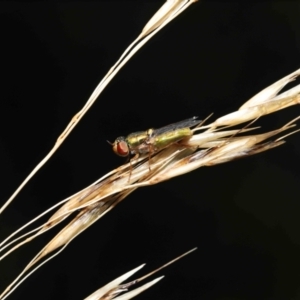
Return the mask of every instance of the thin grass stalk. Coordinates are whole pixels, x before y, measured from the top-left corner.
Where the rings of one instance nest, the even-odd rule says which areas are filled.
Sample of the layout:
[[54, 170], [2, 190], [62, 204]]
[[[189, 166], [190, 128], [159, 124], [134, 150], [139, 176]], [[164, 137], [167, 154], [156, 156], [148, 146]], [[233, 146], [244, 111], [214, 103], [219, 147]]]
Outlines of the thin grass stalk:
[[[229, 127], [246, 122], [252, 119], [253, 123], [264, 114], [268, 114], [286, 107], [292, 105], [299, 104], [299, 88], [294, 88], [282, 96], [269, 92], [279, 88], [276, 84], [266, 89], [266, 97], [260, 97], [260, 102], [246, 109], [248, 111], [243, 115], [244, 109], [238, 115], [231, 113], [207, 125], [203, 125], [194, 129], [194, 134], [191, 138], [170, 146], [149, 159], [148, 155], [118, 168], [106, 175], [103, 180], [99, 181], [71, 197], [44, 225], [38, 227], [39, 231], [24, 241], [28, 242], [58, 224], [76, 210], [80, 211], [75, 218], [56, 235], [35, 257], [25, 268], [22, 272], [3, 293], [0, 297], [6, 298], [10, 289], [14, 290], [23, 280], [22, 277], [32, 268], [37, 269], [45, 263], [40, 261], [59, 248], [63, 249], [77, 236], [104, 215], [137, 188], [158, 183], [189, 172], [203, 166], [210, 166], [226, 162], [265, 151], [283, 144], [283, 136], [271, 141], [270, 138], [294, 127], [298, 117], [280, 128], [263, 134], [248, 134], [254, 128], [247, 128], [251, 123], [237, 130], [225, 130]], [[300, 69], [279, 81], [282, 88], [290, 80], [291, 76], [300, 75]], [[25, 242], [21, 242], [11, 250], [15, 250]], [[47, 261], [59, 253], [54, 253]], [[1, 259], [10, 253], [9, 250]], [[247, 131], [247, 135], [239, 136]], [[0, 251], [5, 250], [5, 244]], [[151, 164], [151, 171], [148, 170]], [[273, 98], [268, 98], [271, 94]]]
[[99, 96], [104, 89], [108, 84], [120, 70], [139, 49], [146, 43], [160, 30], [172, 20], [192, 4], [196, 1], [194, 0], [184, 0], [178, 1], [168, 0], [146, 25], [139, 36], [134, 41], [125, 51], [117, 62], [109, 71], [101, 81], [87, 101], [83, 108], [74, 116], [65, 129], [59, 137], [51, 150], [31, 172], [11, 196], [0, 209], [0, 215], [13, 200], [26, 184], [38, 171], [52, 156], [65, 140], [81, 119], [86, 113]]
[[[284, 78], [249, 100], [237, 111], [220, 118], [208, 125], [195, 129], [195, 133], [200, 130], [204, 131], [199, 134], [194, 134], [191, 139], [173, 146], [152, 157], [150, 162], [143, 158], [133, 162], [134, 170], [131, 178], [128, 164], [114, 170], [88, 187], [61, 202], [67, 204], [62, 207], [44, 224], [37, 227], [38, 235], [44, 233], [58, 224], [77, 210], [81, 210], [79, 214], [46, 246], [26, 268], [26, 271], [47, 255], [61, 247], [60, 252], [80, 233], [106, 213], [118, 203], [138, 187], [154, 184], [191, 171], [202, 166], [210, 166], [255, 154], [279, 146], [284, 143], [283, 139], [287, 134], [274, 140], [268, 140], [273, 136], [295, 127], [294, 120], [285, 125], [281, 128], [264, 134], [246, 136], [239, 136], [239, 134], [248, 132], [249, 128], [221, 131], [227, 126], [232, 126], [263, 117], [263, 116], [299, 103], [299, 85], [281, 94], [277, 95], [280, 90], [288, 83], [296, 78], [299, 74], [299, 69]], [[84, 216], [89, 219], [87, 226], [80, 226], [75, 228], [74, 224]], [[150, 172], [146, 169], [149, 162], [154, 171]], [[62, 235], [66, 239], [61, 243], [56, 242]], [[24, 242], [30, 242], [36, 236], [32, 236]], [[4, 241], [2, 251], [9, 245]], [[112, 183], [119, 187], [111, 189]], [[32, 270], [24, 279], [33, 272]]]

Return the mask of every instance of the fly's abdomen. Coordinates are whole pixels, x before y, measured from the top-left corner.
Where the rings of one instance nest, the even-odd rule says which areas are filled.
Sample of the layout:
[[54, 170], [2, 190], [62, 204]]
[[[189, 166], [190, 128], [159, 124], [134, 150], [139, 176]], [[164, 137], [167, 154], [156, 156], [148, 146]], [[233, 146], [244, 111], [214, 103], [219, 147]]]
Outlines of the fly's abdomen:
[[160, 135], [155, 137], [154, 143], [153, 147], [155, 151], [158, 151], [185, 138], [191, 137], [192, 136], [192, 132], [190, 128], [180, 128], [182, 129], [173, 130], [175, 131], [166, 132]]

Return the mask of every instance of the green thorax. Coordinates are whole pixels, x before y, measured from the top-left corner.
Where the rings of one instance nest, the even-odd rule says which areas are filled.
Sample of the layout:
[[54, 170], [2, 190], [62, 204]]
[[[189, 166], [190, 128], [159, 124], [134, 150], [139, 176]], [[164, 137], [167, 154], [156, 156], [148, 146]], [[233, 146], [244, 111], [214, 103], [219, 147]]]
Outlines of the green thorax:
[[126, 137], [126, 141], [128, 144], [130, 149], [135, 149], [142, 144], [148, 139], [148, 136], [147, 131], [139, 131], [141, 132], [137, 132], [130, 134]]

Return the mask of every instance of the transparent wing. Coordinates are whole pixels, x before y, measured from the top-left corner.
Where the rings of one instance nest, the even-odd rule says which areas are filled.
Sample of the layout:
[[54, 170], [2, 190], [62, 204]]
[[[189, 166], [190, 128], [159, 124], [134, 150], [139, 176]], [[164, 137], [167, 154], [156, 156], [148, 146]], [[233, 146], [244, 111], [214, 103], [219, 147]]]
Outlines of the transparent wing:
[[192, 127], [197, 125], [201, 123], [203, 121], [196, 119], [199, 117], [193, 117], [188, 119], [180, 121], [176, 123], [170, 124], [166, 126], [162, 127], [158, 129], [154, 129], [153, 135], [151, 136], [157, 136], [162, 134], [166, 132], [172, 131], [183, 128]]

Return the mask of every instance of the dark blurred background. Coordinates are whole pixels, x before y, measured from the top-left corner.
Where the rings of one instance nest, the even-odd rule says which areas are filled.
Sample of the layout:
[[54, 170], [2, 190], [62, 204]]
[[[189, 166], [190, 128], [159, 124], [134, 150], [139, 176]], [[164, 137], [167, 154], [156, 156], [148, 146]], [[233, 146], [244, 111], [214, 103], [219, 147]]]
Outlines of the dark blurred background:
[[[166, 278], [136, 299], [219, 299], [300, 299], [300, 217], [299, 188], [300, 137], [299, 133], [288, 138], [286, 144], [278, 148], [246, 159], [212, 167], [201, 168], [191, 173], [157, 185], [137, 190], [108, 214], [74, 240], [59, 256], [44, 266], [23, 283], [9, 299], [82, 299], [107, 282], [143, 263], [147, 263], [144, 274], [197, 245], [199, 250], [161, 272]], [[196, 115], [203, 119], [214, 111], [214, 118], [234, 111], [257, 92], [300, 67], [300, 1], [247, 2], [203, 1], [192, 6], [151, 40], [125, 67], [111, 83], [54, 156], [30, 182], [1, 216], [0, 225], [1, 240], [42, 211], [83, 188], [125, 161], [115, 155], [105, 140], [114, 140], [117, 136], [152, 127], [158, 127]], [[42, 158], [46, 155], [71, 118], [85, 103], [94, 88], [163, 2], [96, 1], [51, 3], [43, 2], [27, 3], [3, 1], [0, 5], [1, 51], [0, 152], [1, 178], [0, 201], [4, 202]], [[0, 265], [0, 285], [2, 291], [58, 229], [56, 229], [7, 257]], [[299, 107], [295, 106], [258, 120], [264, 131], [278, 128], [300, 114]]]

